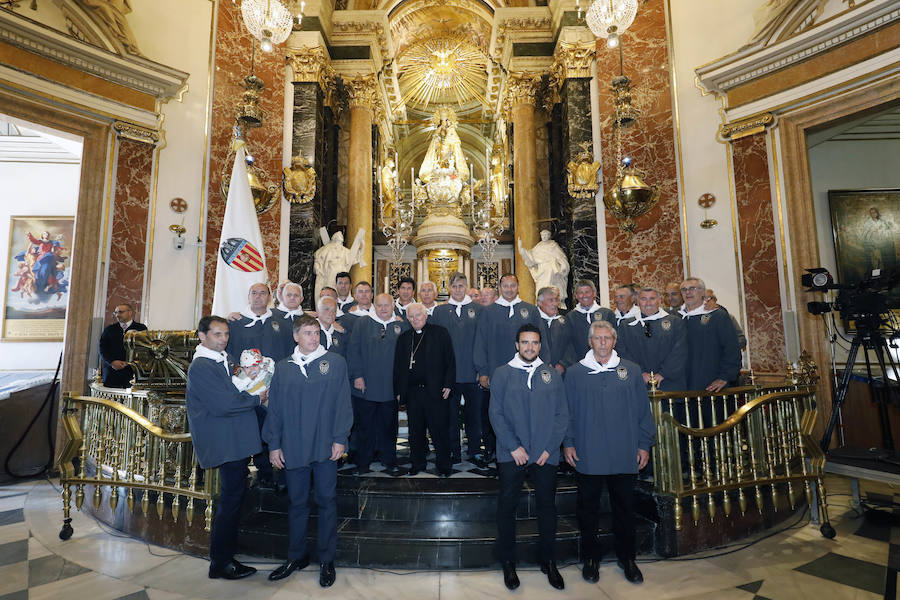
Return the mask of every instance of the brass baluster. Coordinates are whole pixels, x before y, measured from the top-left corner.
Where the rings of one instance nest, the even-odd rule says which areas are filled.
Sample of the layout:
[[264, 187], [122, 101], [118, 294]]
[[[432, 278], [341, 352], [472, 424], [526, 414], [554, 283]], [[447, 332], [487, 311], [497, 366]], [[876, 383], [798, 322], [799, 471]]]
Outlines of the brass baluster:
[[207, 505], [204, 512], [205, 522], [204, 530], [208, 532], [210, 531], [213, 517], [213, 487], [214, 472], [211, 468], [205, 471], [205, 482], [206, 501]]
[[[707, 489], [713, 484], [712, 479], [711, 465], [710, 440], [706, 437], [700, 437], [699, 441], [701, 445], [701, 458], [702, 462], [704, 483]], [[711, 522], [714, 521], [715, 513], [715, 506], [713, 497], [711, 492], [708, 492], [708, 509]], [[706, 427], [703, 417], [702, 410], [702, 399], [698, 397], [698, 428], [702, 430]], [[699, 515], [699, 508], [695, 517], [695, 524], [697, 524]], [[714, 407], [714, 397], [710, 398], [711, 407]]]
[[109, 505], [114, 513], [118, 503], [119, 460], [122, 450], [122, 446], [120, 438], [120, 428], [122, 416], [121, 413], [113, 412], [111, 422], [111, 457], [110, 455], [111, 479]]
[[[718, 441], [718, 436], [714, 435], [712, 439], [708, 438], [704, 439], [704, 446], [707, 448], [712, 445], [712, 451], [707, 459], [707, 485], [711, 486], [721, 482], [721, 479], [713, 479], [718, 477], [721, 464], [720, 447]], [[718, 396], [712, 396], [710, 400], [711, 411], [709, 427], [715, 427], [718, 421], [717, 408], [717, 404]], [[710, 491], [707, 498], [707, 503], [709, 518], [711, 523], [715, 521], [716, 509], [714, 494]]]
[[[192, 451], [191, 453], [191, 460], [192, 464], [189, 481], [189, 487], [192, 493], [196, 493], [197, 475], [197, 469], [198, 465], [196, 457]], [[188, 525], [191, 525], [194, 514], [194, 496], [193, 494], [189, 497], [186, 509], [186, 520]]]
[[[688, 444], [688, 451], [690, 482], [690, 490], [693, 492], [697, 486], [697, 479], [695, 465], [694, 448], [693, 437], [688, 434], [684, 434]], [[695, 526], [699, 521], [699, 500], [696, 494], [692, 493], [692, 515]], [[685, 398], [687, 428], [691, 428], [691, 420], [689, 406], [689, 399]], [[698, 412], [700, 409], [700, 399], [698, 396], [697, 401]]]
[[782, 444], [785, 449], [786, 457], [784, 464], [785, 474], [787, 478], [788, 498], [791, 511], [795, 506], [795, 494], [792, 482], [792, 473], [790, 464], [792, 455], [789, 451], [790, 446], [790, 442], [786, 428], [787, 421], [785, 417], [785, 401], [779, 400], [777, 403], [777, 415], [779, 423], [779, 428], [781, 435]]
[[80, 450], [79, 481], [76, 491], [75, 498], [76, 509], [81, 510], [85, 498], [84, 487], [84, 481], [86, 477], [86, 467], [91, 434], [90, 413], [89, 407], [83, 405], [82, 412], [82, 442]]
[[807, 463], [806, 453], [802, 440], [798, 440], [801, 434], [800, 415], [799, 417], [800, 406], [797, 405], [803, 404], [803, 399], [794, 398], [792, 405], [793, 411], [794, 425], [797, 431], [798, 441], [798, 449], [800, 458], [801, 472], [803, 476], [804, 489], [808, 505], [812, 504], [812, 491], [809, 479], [809, 469]]
[[735, 472], [737, 481], [739, 485], [738, 490], [738, 503], [742, 516], [745, 515], [747, 507], [747, 500], [744, 491], [744, 465], [743, 461], [744, 455], [744, 451], [741, 430], [743, 423], [737, 423], [732, 432], [736, 456], [735, 465]]
[[184, 444], [179, 443], [177, 446], [176, 467], [174, 479], [174, 484], [173, 499], [171, 507], [173, 522], [177, 522], [180, 507], [179, 492], [181, 489], [182, 463], [183, 457], [183, 448]]
[[100, 433], [106, 431], [106, 412], [98, 410], [97, 429], [99, 435], [97, 454], [95, 455], [96, 465], [96, 478], [95, 489], [93, 497], [93, 505], [95, 511], [99, 510], [102, 499], [102, 487], [100, 483], [102, 479], [102, 470], [104, 462], [106, 442], [105, 435]]
[[159, 486], [158, 497], [156, 505], [158, 517], [161, 521], [164, 516], [164, 497], [165, 477], [166, 444], [165, 440], [160, 439], [158, 445], [159, 454], [158, 452], [159, 469], [157, 485]]
[[141, 428], [140, 432], [141, 440], [141, 462], [140, 462], [144, 485], [141, 501], [141, 508], [143, 516], [147, 519], [149, 512], [149, 486], [151, 483], [151, 475], [148, 461], [148, 457], [150, 453], [149, 443], [149, 434]]
[[758, 509], [761, 515], [763, 511], [763, 498], [761, 489], [758, 483], [758, 479], [757, 456], [756, 447], [759, 442], [753, 421], [754, 415], [748, 414], [746, 419], [748, 431], [748, 442], [751, 458], [750, 463], [751, 477], [755, 484], [755, 498]]
[[[778, 496], [777, 487], [774, 481], [775, 475], [776, 452], [773, 446], [772, 435], [767, 433], [764, 437], [766, 458], [768, 459], [768, 473], [771, 481], [770, 485], [771, 491], [771, 497], [773, 504], [773, 510], [777, 513], [778, 507]], [[764, 420], [763, 425], [763, 431], [767, 432], [774, 428], [774, 423], [770, 422], [771, 411], [760, 411], [761, 418]], [[761, 408], [770, 408], [768, 406]]]

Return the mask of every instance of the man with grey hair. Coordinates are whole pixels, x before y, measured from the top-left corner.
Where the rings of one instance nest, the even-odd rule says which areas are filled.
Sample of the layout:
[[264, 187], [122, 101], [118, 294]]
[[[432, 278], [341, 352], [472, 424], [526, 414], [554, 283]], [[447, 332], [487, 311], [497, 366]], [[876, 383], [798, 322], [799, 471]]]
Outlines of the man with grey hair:
[[596, 302], [597, 292], [594, 282], [587, 279], [575, 281], [574, 294], [578, 303], [567, 318], [569, 328], [572, 347], [576, 357], [581, 356], [589, 349], [588, 338], [588, 326], [594, 321], [601, 320], [613, 322], [615, 318], [613, 312], [608, 308], [602, 307]]
[[688, 277], [681, 285], [681, 292], [686, 304], [680, 313], [685, 324], [687, 349], [686, 376], [688, 389], [718, 392], [737, 378], [741, 365], [741, 358], [737, 334], [729, 316], [725, 311], [719, 309], [709, 310], [704, 305], [705, 284], [700, 278]]
[[445, 328], [428, 322], [427, 309], [420, 303], [414, 302], [406, 306], [406, 315], [410, 328], [399, 336], [395, 349], [393, 365], [393, 385], [394, 393], [401, 404], [405, 404], [408, 420], [411, 467], [409, 474], [414, 475], [426, 468], [427, 443], [426, 430], [430, 434], [435, 450], [435, 465], [438, 477], [449, 477], [452, 472], [448, 435], [448, 411], [446, 407], [456, 374], [453, 346], [450, 336]]
[[435, 283], [430, 281], [424, 281], [419, 286], [419, 301], [426, 310], [429, 317], [432, 316], [434, 311], [437, 306], [436, 302], [437, 290]]
[[554, 286], [547, 286], [539, 289], [537, 296], [538, 311], [541, 318], [540, 328], [542, 341], [540, 356], [544, 363], [556, 370], [559, 374], [563, 374], [567, 366], [574, 361], [569, 330], [567, 323], [567, 317], [559, 314], [560, 294], [558, 289]]
[[613, 298], [616, 308], [614, 312], [616, 327], [620, 326], [623, 321], [628, 321], [638, 316], [640, 311], [636, 303], [637, 297], [637, 293], [634, 284], [626, 284], [614, 288]]
[[618, 331], [617, 351], [620, 356], [639, 365], [644, 383], [649, 384], [652, 376], [660, 390], [667, 391], [686, 390], [686, 374], [685, 370], [687, 355], [684, 324], [680, 317], [671, 315], [660, 307], [661, 298], [657, 289], [650, 287], [643, 287], [638, 294], [638, 304], [640, 311], [638, 317], [621, 325]]
[[336, 314], [338, 310], [338, 302], [335, 298], [328, 296], [321, 296], [318, 301], [317, 306], [318, 321], [320, 325], [320, 344], [327, 350], [346, 357], [348, 333], [344, 327], [336, 321]]
[[633, 491], [638, 471], [646, 467], [655, 438], [655, 428], [651, 414], [648, 396], [639, 365], [619, 357], [615, 350], [617, 334], [615, 327], [608, 320], [591, 323], [589, 331], [589, 349], [582, 360], [569, 368], [565, 381], [569, 423], [563, 444], [566, 461], [576, 470], [578, 490], [577, 511], [581, 534], [584, 580], [598, 582], [601, 551], [598, 535], [601, 500], [604, 485], [608, 489], [612, 514], [614, 545], [619, 567], [623, 569], [626, 579], [633, 583], [642, 583], [643, 577], [636, 563], [636, 540]]
[[292, 354], [296, 345], [294, 340], [292, 327], [295, 319], [303, 315], [304, 311], [301, 306], [304, 297], [302, 287], [298, 284], [291, 281], [286, 281], [279, 285], [279, 306], [272, 311], [274, 321], [283, 325], [279, 330], [279, 336], [282, 349], [279, 357], [270, 357], [277, 361]]
[[464, 398], [464, 418], [467, 443], [467, 460], [477, 461], [480, 453], [483, 427], [481, 409], [483, 392], [478, 387], [473, 355], [476, 327], [483, 307], [466, 294], [467, 278], [462, 272], [455, 272], [449, 278], [450, 297], [447, 303], [436, 307], [430, 321], [447, 329], [451, 339], [455, 357], [456, 373], [449, 400], [448, 425], [451, 460], [457, 463], [461, 458], [461, 451], [459, 417], [461, 399]]

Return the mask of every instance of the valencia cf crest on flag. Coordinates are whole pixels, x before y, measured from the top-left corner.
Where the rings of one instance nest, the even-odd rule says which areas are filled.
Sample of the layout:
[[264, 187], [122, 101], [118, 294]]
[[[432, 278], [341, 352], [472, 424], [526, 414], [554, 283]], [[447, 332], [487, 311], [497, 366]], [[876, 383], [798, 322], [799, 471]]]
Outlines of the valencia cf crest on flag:
[[246, 240], [241, 238], [229, 238], [220, 245], [220, 251], [223, 261], [230, 267], [243, 272], [257, 272], [262, 270], [264, 266], [261, 254], [255, 247]]

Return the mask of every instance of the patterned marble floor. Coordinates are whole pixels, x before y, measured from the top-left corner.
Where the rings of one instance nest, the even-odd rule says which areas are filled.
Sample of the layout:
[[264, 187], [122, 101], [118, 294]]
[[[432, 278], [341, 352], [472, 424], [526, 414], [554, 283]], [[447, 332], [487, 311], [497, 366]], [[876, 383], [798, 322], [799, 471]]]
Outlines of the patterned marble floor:
[[[274, 567], [274, 563], [256, 563], [262, 573], [236, 583], [206, 578], [207, 561], [131, 539], [80, 513], [73, 514], [74, 538], [63, 543], [57, 536], [61, 522], [60, 501], [55, 481], [42, 480], [0, 487], [0, 600], [40, 599], [141, 600], [200, 598], [222, 600], [233, 598], [274, 599], [309, 596], [334, 599], [383, 598], [394, 600], [509, 598], [669, 598], [826, 600], [884, 598], [888, 575], [895, 580], [900, 561], [900, 528], [865, 520], [850, 508], [849, 481], [834, 476], [827, 481], [832, 522], [838, 531], [837, 539], [826, 540], [804, 520], [783, 531], [763, 534], [751, 545], [742, 544], [676, 560], [642, 559], [641, 564], [646, 582], [639, 587], [627, 583], [614, 563], [603, 563], [599, 584], [587, 584], [574, 564], [561, 570], [567, 585], [565, 592], [551, 589], [539, 570], [519, 570], [523, 586], [513, 594], [505, 589], [498, 571], [436, 572], [395, 572], [339, 568], [337, 584], [327, 591], [317, 587], [318, 570], [310, 567], [277, 584], [266, 581], [266, 571]], [[863, 491], [873, 503], [900, 499], [893, 489], [862, 482]]]

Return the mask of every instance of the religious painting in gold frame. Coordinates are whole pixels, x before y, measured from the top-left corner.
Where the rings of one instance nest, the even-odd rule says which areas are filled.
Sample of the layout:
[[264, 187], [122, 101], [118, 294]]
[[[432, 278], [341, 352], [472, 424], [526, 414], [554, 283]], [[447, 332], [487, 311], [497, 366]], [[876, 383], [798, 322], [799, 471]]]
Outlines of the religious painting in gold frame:
[[71, 270], [70, 256], [74, 230], [74, 216], [12, 216], [10, 220], [10, 228], [3, 317], [2, 341], [62, 341], [63, 337], [70, 290], [69, 285]]

